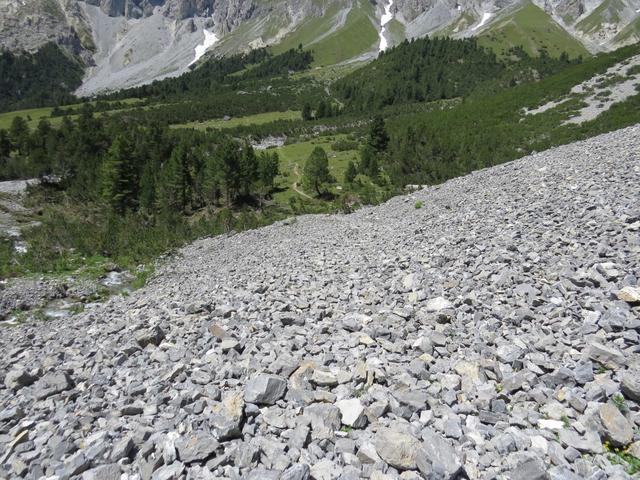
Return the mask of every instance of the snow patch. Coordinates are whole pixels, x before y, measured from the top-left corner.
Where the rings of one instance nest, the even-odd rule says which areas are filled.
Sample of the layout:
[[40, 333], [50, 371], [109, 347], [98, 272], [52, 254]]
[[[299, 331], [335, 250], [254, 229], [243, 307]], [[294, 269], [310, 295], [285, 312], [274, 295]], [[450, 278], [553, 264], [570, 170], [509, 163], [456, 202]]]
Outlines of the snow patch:
[[479, 24], [472, 28], [473, 32], [479, 29], [485, 25], [493, 15], [492, 13], [486, 12], [485, 12]]
[[196, 46], [195, 49], [195, 57], [193, 61], [188, 65], [191, 65], [198, 61], [206, 52], [210, 48], [219, 40], [216, 34], [205, 29], [203, 29], [204, 37], [205, 37], [203, 43]]
[[379, 51], [381, 52], [385, 51], [388, 47], [388, 42], [385, 36], [386, 30], [386, 25], [393, 19], [393, 15], [391, 11], [393, 4], [393, 0], [389, 0], [384, 8], [385, 12], [381, 18], [381, 28], [379, 36], [380, 38]]

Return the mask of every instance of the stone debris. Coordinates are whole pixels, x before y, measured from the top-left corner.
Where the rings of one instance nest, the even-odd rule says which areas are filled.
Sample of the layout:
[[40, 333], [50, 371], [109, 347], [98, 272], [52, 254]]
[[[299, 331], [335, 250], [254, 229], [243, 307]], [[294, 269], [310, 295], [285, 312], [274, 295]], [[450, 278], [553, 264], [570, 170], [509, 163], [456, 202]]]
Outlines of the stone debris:
[[180, 479], [340, 480], [497, 479], [631, 479], [631, 475], [611, 460], [610, 448], [626, 448], [630, 455], [640, 453], [640, 307], [634, 297], [640, 281], [640, 237], [635, 226], [640, 220], [640, 126], [636, 126], [471, 174], [349, 215], [308, 215], [257, 230], [196, 241], [160, 267], [147, 287], [70, 318], [28, 323], [4, 329], [0, 344], [0, 478], [161, 480]]

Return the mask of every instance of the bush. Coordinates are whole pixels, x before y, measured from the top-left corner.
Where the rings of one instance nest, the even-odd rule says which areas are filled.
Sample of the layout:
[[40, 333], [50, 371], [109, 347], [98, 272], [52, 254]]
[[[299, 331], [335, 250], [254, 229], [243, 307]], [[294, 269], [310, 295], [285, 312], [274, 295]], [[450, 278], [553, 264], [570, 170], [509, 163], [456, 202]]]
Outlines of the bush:
[[422, 201], [418, 201], [420, 200], [416, 201], [414, 206], [416, 210], [417, 209], [421, 209], [423, 205]]
[[340, 152], [344, 151], [357, 150], [359, 146], [358, 142], [350, 140], [344, 139], [340, 139], [333, 143], [332, 142], [331, 148], [333, 151]]

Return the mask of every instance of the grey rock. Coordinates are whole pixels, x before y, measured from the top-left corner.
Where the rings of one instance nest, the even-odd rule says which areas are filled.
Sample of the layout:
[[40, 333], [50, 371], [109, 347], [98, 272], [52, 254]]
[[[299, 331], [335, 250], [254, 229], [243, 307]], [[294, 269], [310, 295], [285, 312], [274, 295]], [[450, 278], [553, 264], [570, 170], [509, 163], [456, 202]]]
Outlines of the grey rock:
[[456, 478], [462, 472], [462, 463], [460, 458], [454, 447], [443, 437], [431, 429], [427, 428], [422, 431], [423, 442], [416, 456], [418, 469], [426, 476], [429, 472], [436, 472], [447, 480]]
[[310, 469], [308, 465], [304, 464], [297, 464], [292, 466], [282, 473], [279, 480], [308, 480], [310, 476]]
[[214, 454], [219, 445], [214, 436], [209, 433], [202, 431], [198, 431], [191, 434], [181, 437], [175, 444], [180, 461], [187, 464], [197, 461], [201, 462], [205, 461]]
[[245, 386], [244, 399], [247, 402], [262, 405], [273, 405], [278, 400], [284, 396], [287, 388], [287, 380], [279, 376], [267, 374], [259, 374], [250, 379]]
[[550, 480], [550, 476], [547, 472], [547, 468], [541, 458], [534, 457], [526, 460], [515, 467], [509, 474], [509, 480]]
[[82, 480], [120, 480], [122, 472], [120, 466], [114, 463], [114, 464], [101, 465], [90, 470], [86, 471], [82, 474]]
[[4, 382], [5, 386], [9, 389], [13, 390], [17, 390], [24, 387], [32, 384], [36, 381], [37, 377], [30, 374], [27, 370], [23, 369], [15, 369], [10, 371], [5, 375]]
[[622, 378], [621, 386], [621, 390], [624, 395], [628, 398], [640, 404], [640, 371], [631, 371], [625, 373]]
[[158, 326], [154, 326], [154, 327], [147, 329], [141, 331], [136, 334], [136, 341], [140, 346], [141, 348], [145, 348], [146, 346], [151, 345], [158, 346], [166, 336], [162, 329]]
[[629, 445], [633, 438], [633, 429], [631, 425], [615, 405], [611, 403], [607, 403], [599, 407], [598, 414], [603, 430], [603, 436], [615, 447], [623, 447]]
[[599, 437], [597, 433], [589, 430], [582, 434], [572, 430], [563, 429], [559, 431], [559, 438], [562, 444], [567, 447], [572, 447], [581, 452], [586, 453], [602, 453], [603, 447]]
[[35, 394], [36, 398], [43, 399], [70, 389], [73, 387], [73, 382], [70, 376], [65, 372], [58, 371], [56, 372], [50, 372], [46, 374], [37, 381], [34, 386]]
[[336, 405], [340, 411], [342, 424], [355, 428], [363, 428], [367, 423], [367, 418], [365, 414], [365, 410], [359, 399], [354, 398], [352, 399], [347, 399], [336, 402]]
[[304, 408], [304, 416], [309, 419], [311, 426], [311, 434], [313, 439], [321, 440], [334, 438], [335, 432], [339, 430], [341, 425], [341, 414], [339, 408], [333, 405], [321, 403], [315, 403]]
[[390, 428], [381, 427], [375, 437], [375, 450], [381, 459], [393, 467], [402, 470], [415, 470], [417, 467], [417, 461], [420, 444], [419, 440], [410, 434]]

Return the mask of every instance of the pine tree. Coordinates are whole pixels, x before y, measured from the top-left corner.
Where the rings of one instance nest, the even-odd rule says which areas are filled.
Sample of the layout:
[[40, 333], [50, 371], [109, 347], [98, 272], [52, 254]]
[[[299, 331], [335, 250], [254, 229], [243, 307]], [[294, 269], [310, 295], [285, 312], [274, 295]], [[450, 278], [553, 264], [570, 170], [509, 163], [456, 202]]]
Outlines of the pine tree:
[[218, 151], [218, 169], [220, 182], [224, 189], [227, 205], [230, 205], [233, 201], [240, 188], [240, 175], [241, 153], [237, 145], [233, 140], [225, 139]]
[[134, 206], [137, 195], [137, 182], [135, 176], [135, 171], [133, 167], [132, 148], [130, 141], [123, 136], [117, 136], [108, 151], [106, 158], [102, 165], [101, 177], [101, 194], [103, 199], [115, 213], [122, 215], [128, 209]]
[[305, 102], [303, 106], [301, 117], [302, 117], [302, 120], [307, 121], [312, 119], [312, 110], [311, 105], [307, 102]]
[[176, 211], [184, 213], [189, 205], [191, 197], [192, 180], [189, 167], [189, 156], [187, 150], [183, 144], [178, 144], [172, 151], [168, 161], [162, 167], [162, 175], [160, 184], [161, 194], [159, 199], [164, 207], [172, 211]]
[[251, 193], [252, 187], [258, 178], [258, 161], [253, 148], [248, 142], [245, 142], [240, 159], [240, 190], [245, 197], [248, 197]]
[[349, 161], [346, 172], [344, 177], [345, 183], [350, 184], [354, 182], [357, 175], [357, 169], [353, 161]]
[[370, 127], [368, 143], [373, 149], [376, 153], [380, 153], [386, 151], [390, 140], [388, 133], [387, 133], [384, 120], [381, 116], [377, 115], [373, 119], [372, 123]]
[[324, 183], [332, 183], [334, 180], [329, 171], [328, 164], [328, 158], [325, 150], [321, 147], [315, 147], [310, 156], [306, 162], [304, 170], [304, 179], [307, 184], [316, 191], [318, 195], [322, 194], [321, 189]]
[[9, 132], [10, 139], [20, 155], [26, 154], [28, 151], [30, 131], [26, 120], [20, 116], [15, 116], [12, 121]]

